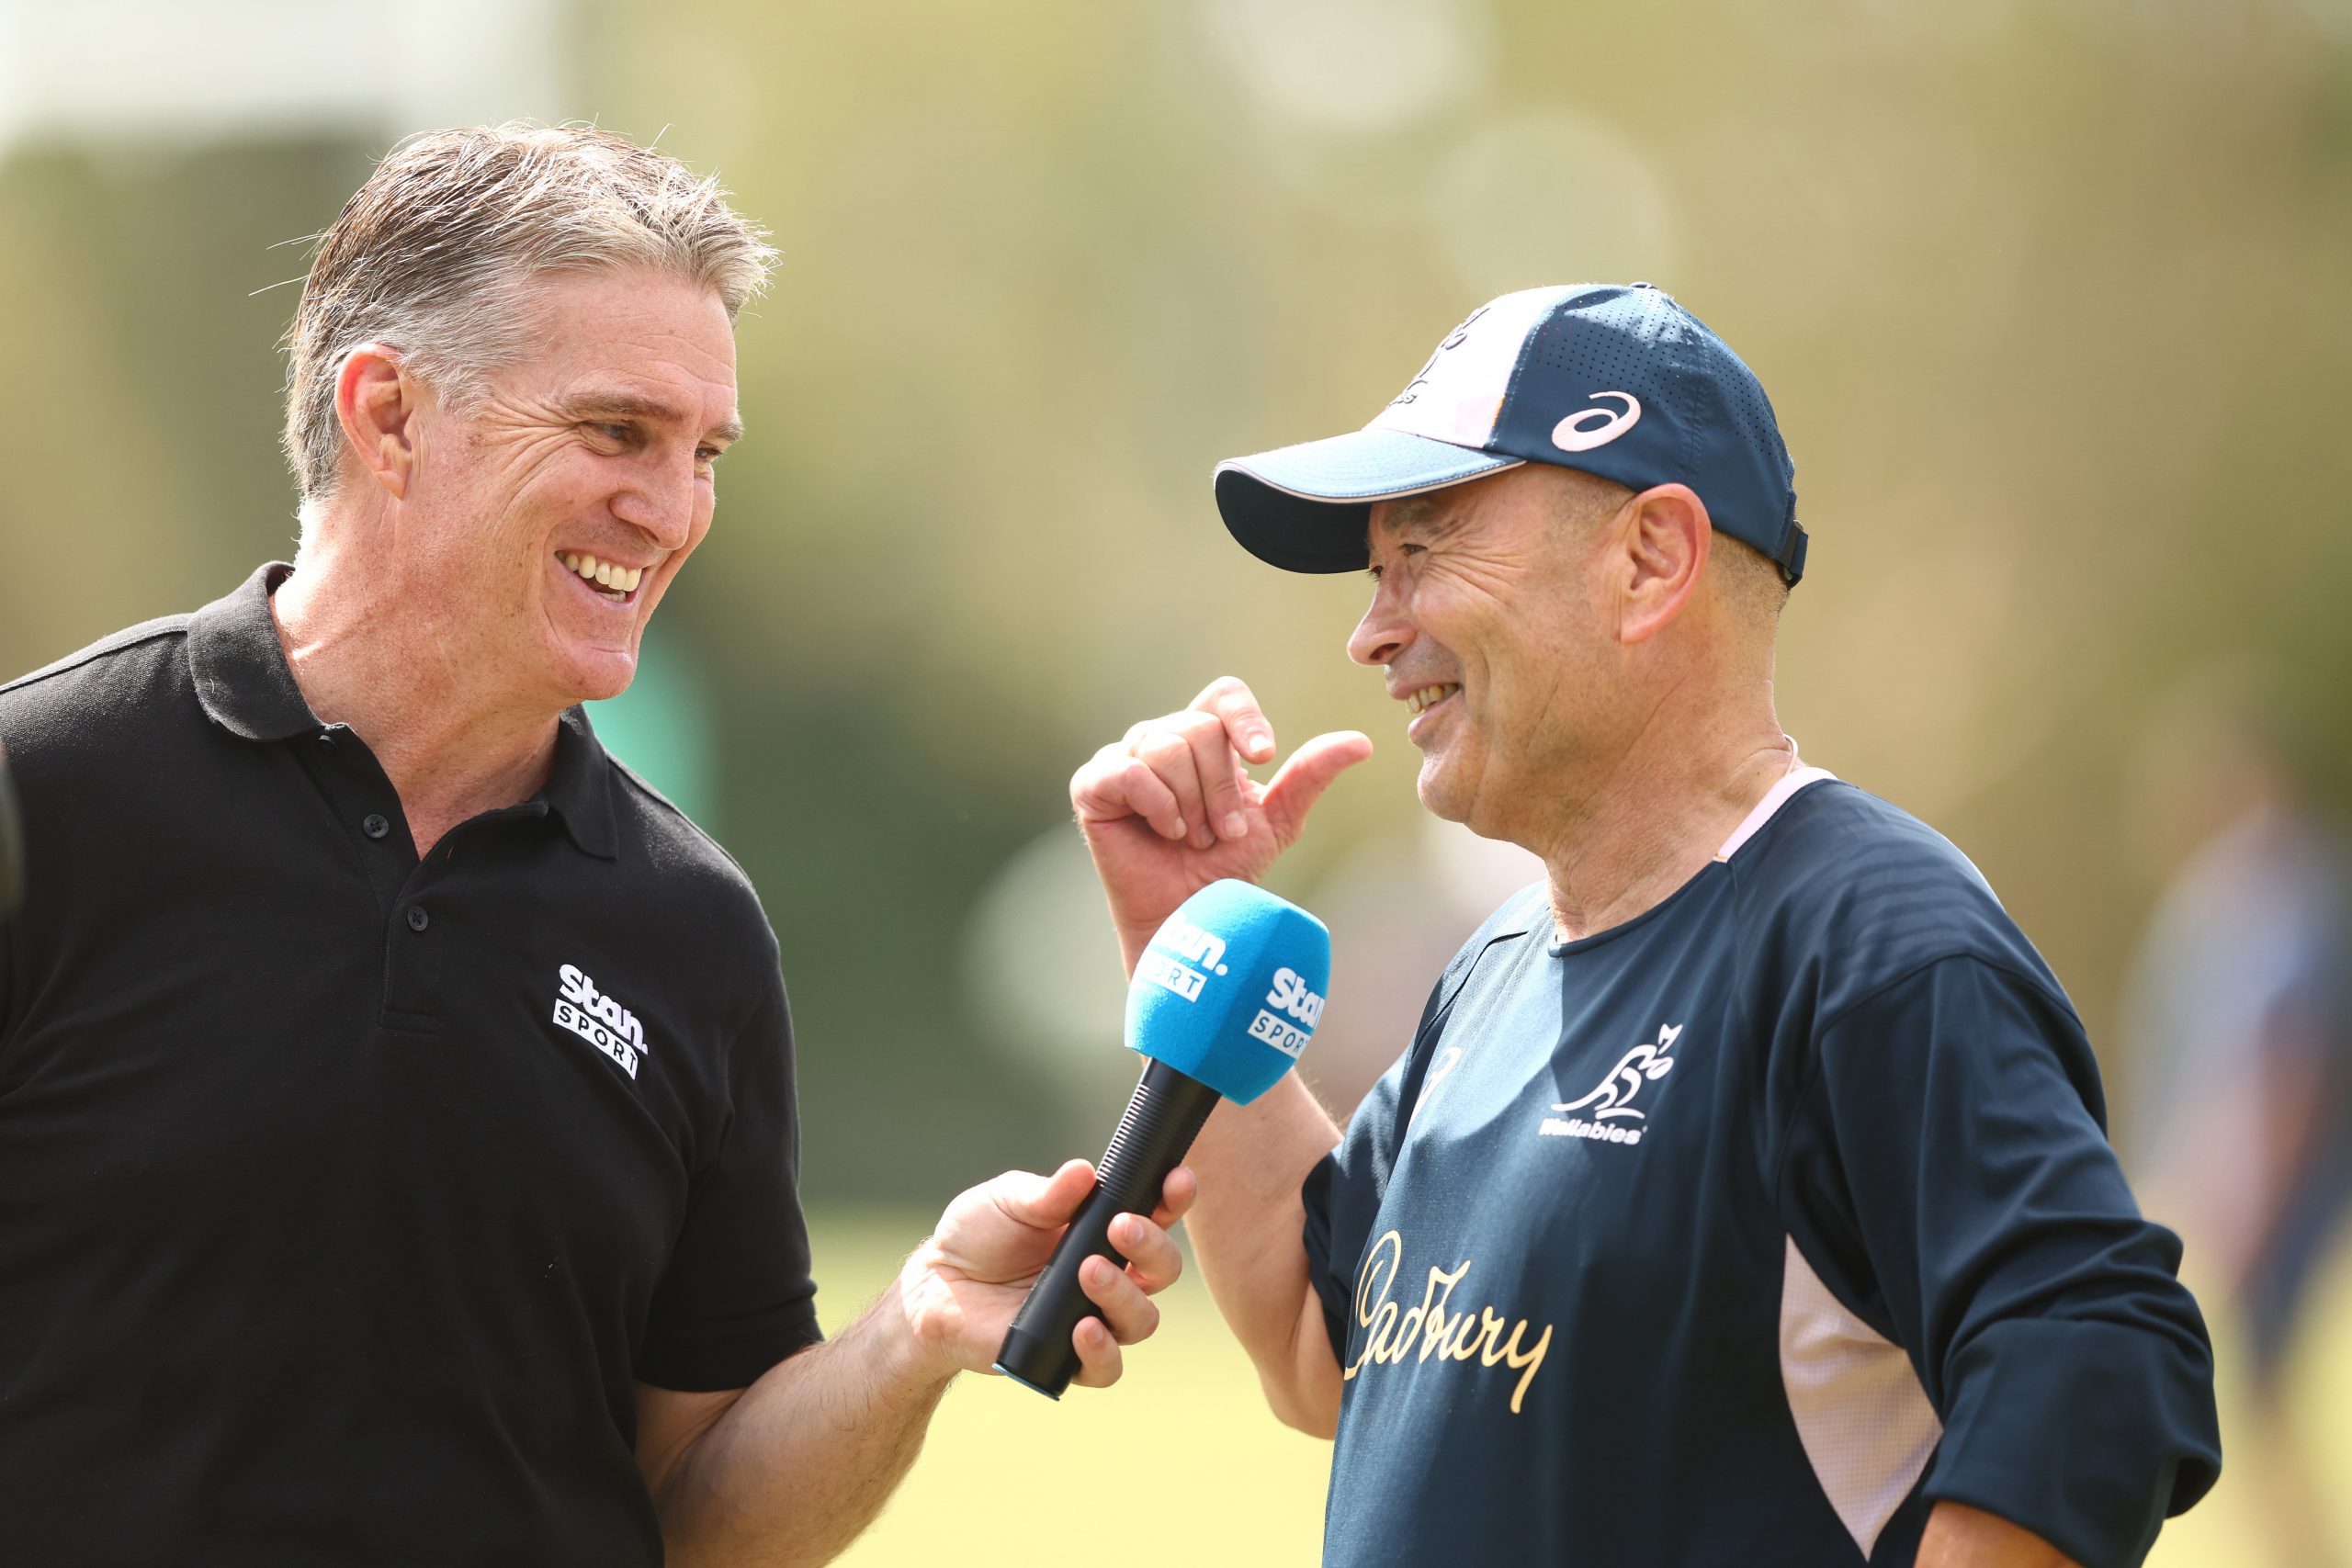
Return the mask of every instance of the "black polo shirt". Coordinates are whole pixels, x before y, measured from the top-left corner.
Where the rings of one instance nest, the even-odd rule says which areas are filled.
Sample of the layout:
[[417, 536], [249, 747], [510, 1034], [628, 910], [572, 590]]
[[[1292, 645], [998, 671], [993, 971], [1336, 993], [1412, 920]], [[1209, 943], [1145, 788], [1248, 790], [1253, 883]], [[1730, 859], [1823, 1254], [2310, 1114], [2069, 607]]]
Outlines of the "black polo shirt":
[[197, 614], [146, 624], [0, 689], [0, 727], [26, 816], [28, 899], [0, 939], [0, 1562], [40, 1564], [651, 1564], [662, 1557], [656, 1519], [633, 1459], [633, 1382], [687, 1391], [737, 1388], [818, 1338], [797, 1168], [789, 1023], [775, 941], [747, 878], [707, 837], [604, 752], [576, 708], [563, 716], [551, 778], [536, 798], [465, 822], [420, 863], [384, 772], [356, 735], [311, 716], [283, 657], [266, 599], [289, 569], [272, 565]]

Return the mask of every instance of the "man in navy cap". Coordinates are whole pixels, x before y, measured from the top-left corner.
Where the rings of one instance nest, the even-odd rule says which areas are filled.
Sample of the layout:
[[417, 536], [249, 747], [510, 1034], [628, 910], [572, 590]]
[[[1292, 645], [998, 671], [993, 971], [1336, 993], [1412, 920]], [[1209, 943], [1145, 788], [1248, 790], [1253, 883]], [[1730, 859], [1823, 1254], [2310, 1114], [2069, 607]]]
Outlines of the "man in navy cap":
[[[1403, 705], [1429, 810], [1540, 854], [1549, 875], [1498, 909], [1440, 976], [1403, 1055], [1340, 1131], [1294, 1076], [1251, 1106], [1220, 1108], [1192, 1155], [1202, 1193], [1191, 1224], [1203, 1271], [1285, 1422], [1336, 1438], [1326, 1562], [2132, 1564], [2219, 1473], [2210, 1346], [2171, 1234], [2141, 1219], [2105, 1137], [2098, 1075], [2081, 1024], [2056, 979], [1961, 852], [1912, 817], [1798, 759], [1771, 703], [1775, 626], [1807, 558], [1787, 455], [1762, 387], [1722, 341], [1662, 291], [1638, 285], [1548, 288], [1501, 297], [1470, 316], [1365, 430], [1221, 464], [1216, 491], [1227, 527], [1256, 556], [1294, 571], [1371, 570], [1374, 600], [1347, 646]], [[1130, 964], [1159, 920], [1199, 885], [1266, 871], [1334, 775], [1370, 752], [1363, 735], [1318, 736], [1261, 785], [1243, 768], [1275, 757], [1272, 729], [1243, 683], [1228, 678], [1095, 755], [1071, 787]]]

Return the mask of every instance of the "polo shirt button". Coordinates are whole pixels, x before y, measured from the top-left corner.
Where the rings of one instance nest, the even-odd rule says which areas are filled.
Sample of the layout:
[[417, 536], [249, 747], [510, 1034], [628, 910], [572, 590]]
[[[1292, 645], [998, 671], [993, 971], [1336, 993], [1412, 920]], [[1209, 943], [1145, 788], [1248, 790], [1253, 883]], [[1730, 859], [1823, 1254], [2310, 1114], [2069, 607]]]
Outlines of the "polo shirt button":
[[425, 931], [429, 923], [429, 917], [425, 909], [421, 906], [412, 905], [406, 914], [407, 922], [413, 931], [421, 932]]
[[382, 814], [369, 814], [363, 819], [362, 829], [370, 840], [380, 840], [386, 837], [390, 830], [390, 823]]

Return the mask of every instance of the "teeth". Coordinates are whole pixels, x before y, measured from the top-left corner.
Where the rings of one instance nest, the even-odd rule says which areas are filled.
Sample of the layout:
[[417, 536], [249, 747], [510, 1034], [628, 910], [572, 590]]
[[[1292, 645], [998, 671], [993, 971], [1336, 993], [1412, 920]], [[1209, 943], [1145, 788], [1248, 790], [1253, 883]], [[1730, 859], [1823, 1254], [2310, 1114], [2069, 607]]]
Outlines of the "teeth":
[[576, 573], [585, 581], [612, 594], [625, 594], [635, 591], [641, 581], [645, 569], [625, 567], [610, 560], [601, 561], [591, 553], [562, 552], [557, 558], [566, 570]]
[[1422, 688], [1409, 694], [1405, 700], [1409, 716], [1417, 716], [1430, 707], [1459, 690], [1458, 684], [1445, 683]]

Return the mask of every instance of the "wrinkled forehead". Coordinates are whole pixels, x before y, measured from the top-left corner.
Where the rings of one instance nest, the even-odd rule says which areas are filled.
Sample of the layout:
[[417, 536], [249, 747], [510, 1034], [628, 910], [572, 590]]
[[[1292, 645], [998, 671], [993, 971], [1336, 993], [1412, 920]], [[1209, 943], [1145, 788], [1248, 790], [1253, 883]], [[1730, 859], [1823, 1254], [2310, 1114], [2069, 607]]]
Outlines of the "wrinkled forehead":
[[684, 280], [643, 275], [604, 274], [574, 278], [550, 278], [535, 291], [526, 346], [514, 370], [584, 416], [694, 427], [710, 434], [739, 434], [734, 326], [718, 295]]
[[1373, 554], [1408, 543], [1424, 544], [1462, 536], [1483, 526], [1492, 516], [1514, 511], [1528, 499], [1525, 480], [1511, 482], [1525, 470], [1517, 468], [1505, 473], [1486, 476], [1418, 494], [1371, 503], [1368, 513], [1366, 545]]
[[1467, 498], [1457, 493], [1461, 486], [1372, 504], [1368, 525], [1368, 542], [1375, 548], [1385, 543], [1426, 540], [1459, 527], [1465, 518]]

